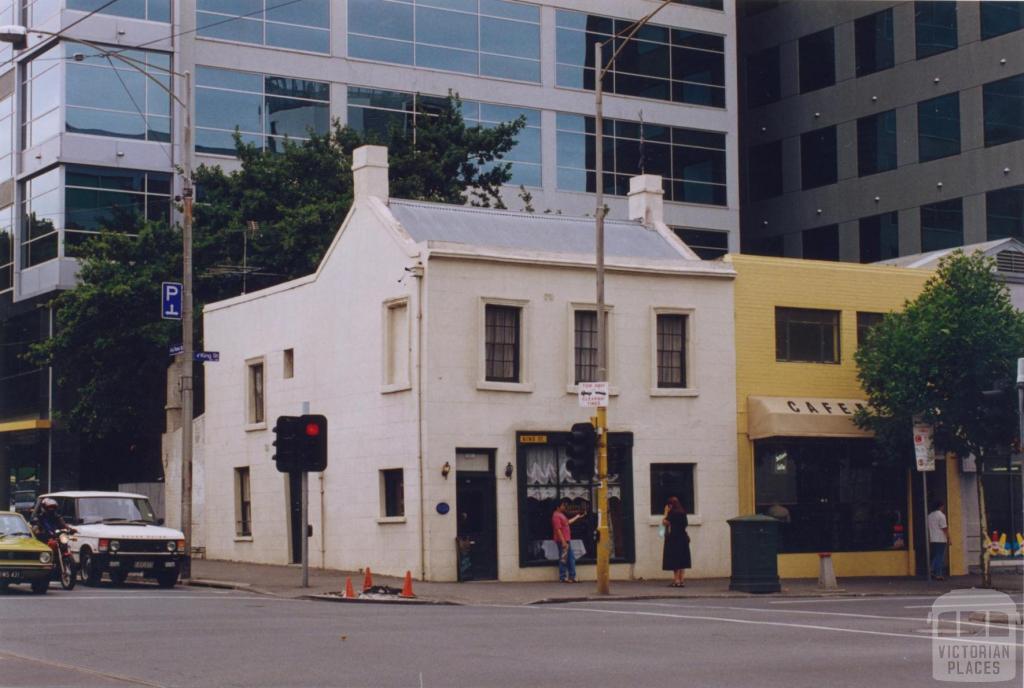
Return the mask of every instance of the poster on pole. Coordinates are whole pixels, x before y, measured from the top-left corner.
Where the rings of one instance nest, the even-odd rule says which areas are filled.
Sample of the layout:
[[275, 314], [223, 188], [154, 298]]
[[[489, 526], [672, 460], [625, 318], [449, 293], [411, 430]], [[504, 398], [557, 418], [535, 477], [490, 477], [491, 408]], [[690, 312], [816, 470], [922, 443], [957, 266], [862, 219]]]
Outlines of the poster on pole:
[[913, 423], [913, 431], [916, 467], [919, 472], [935, 471], [935, 455], [933, 443], [933, 429], [930, 424], [922, 423]]

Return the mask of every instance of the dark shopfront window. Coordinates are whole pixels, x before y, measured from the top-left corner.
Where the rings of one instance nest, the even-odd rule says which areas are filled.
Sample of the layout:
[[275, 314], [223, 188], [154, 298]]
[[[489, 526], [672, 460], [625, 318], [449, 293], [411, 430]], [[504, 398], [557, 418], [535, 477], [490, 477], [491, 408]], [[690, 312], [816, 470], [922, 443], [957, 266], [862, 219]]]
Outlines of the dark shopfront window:
[[755, 496], [757, 513], [767, 514], [772, 507], [782, 506], [789, 515], [789, 522], [784, 521], [780, 529], [780, 553], [874, 551], [894, 549], [894, 532], [896, 524], [906, 527], [907, 470], [885, 462], [877, 452], [875, 442], [869, 439], [836, 439], [774, 438], [755, 442]]
[[[582, 512], [586, 516], [571, 525], [572, 539], [582, 541], [586, 553], [577, 557], [578, 563], [591, 564], [596, 561], [597, 487], [596, 473], [589, 482], [574, 481], [566, 466], [567, 457], [565, 449], [569, 439], [569, 432], [519, 432], [517, 436], [519, 545], [520, 566], [557, 566], [557, 549], [552, 538], [551, 515], [563, 497], [570, 499], [569, 517]], [[612, 548], [611, 559], [613, 563], [635, 561], [632, 479], [632, 433], [609, 433], [609, 529]]]
[[[1022, 468], [1021, 464], [1011, 465], [990, 465], [987, 461], [982, 479], [985, 493], [986, 514], [989, 534], [993, 538], [993, 532], [998, 533], [993, 539], [998, 543], [1001, 535], [1006, 534], [1008, 550], [1018, 533], [1024, 532], [1024, 506], [1022, 506], [1022, 494], [1024, 487], [1022, 480]], [[1005, 558], [1009, 555], [1000, 553], [998, 557]]]

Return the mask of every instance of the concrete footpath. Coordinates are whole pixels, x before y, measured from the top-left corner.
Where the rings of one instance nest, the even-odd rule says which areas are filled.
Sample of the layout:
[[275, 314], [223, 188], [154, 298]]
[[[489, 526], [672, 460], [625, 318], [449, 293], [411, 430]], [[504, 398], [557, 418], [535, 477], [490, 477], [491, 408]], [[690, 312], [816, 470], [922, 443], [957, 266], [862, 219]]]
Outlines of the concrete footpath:
[[[902, 595], [932, 596], [958, 589], [980, 587], [980, 576], [971, 575], [930, 582], [914, 578], [839, 578], [839, 590], [821, 590], [814, 579], [787, 579], [782, 581], [782, 592], [769, 595], [755, 595], [729, 590], [729, 580], [725, 578], [688, 580], [685, 588], [671, 588], [668, 580], [611, 581], [611, 596], [597, 596], [593, 580], [570, 585], [556, 581], [527, 583], [487, 581], [455, 583], [413, 581], [413, 589], [417, 601], [441, 604], [496, 605], [522, 605], [595, 599], [694, 598], [797, 597], [844, 597]], [[192, 562], [191, 585], [237, 589], [287, 598], [305, 598], [337, 600], [345, 587], [346, 577], [351, 577], [356, 594], [361, 592], [363, 573], [309, 568], [309, 587], [301, 587], [302, 570], [298, 565], [269, 565], [213, 560], [197, 559]], [[993, 573], [993, 588], [1020, 595], [1024, 579], [1017, 568], [1014, 572]], [[402, 589], [402, 579], [373, 574], [373, 584]]]

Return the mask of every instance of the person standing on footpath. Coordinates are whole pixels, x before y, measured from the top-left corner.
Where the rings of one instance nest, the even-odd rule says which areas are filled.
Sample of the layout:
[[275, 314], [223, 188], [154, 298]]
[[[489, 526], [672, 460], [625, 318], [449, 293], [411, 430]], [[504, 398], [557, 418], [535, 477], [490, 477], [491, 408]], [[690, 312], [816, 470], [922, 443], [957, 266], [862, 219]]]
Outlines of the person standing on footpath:
[[563, 498], [552, 514], [553, 539], [559, 548], [559, 580], [564, 583], [576, 583], [575, 557], [571, 545], [571, 524], [582, 518], [582, 514], [577, 514], [571, 518], [567, 517], [565, 512], [572, 502], [567, 498]]
[[685, 587], [685, 569], [691, 567], [691, 561], [690, 540], [686, 530], [688, 523], [686, 511], [676, 496], [671, 496], [667, 501], [665, 509], [665, 516], [662, 522], [666, 529], [663, 550], [663, 560], [662, 569], [673, 571], [674, 579], [670, 587]]
[[931, 553], [930, 569], [933, 579], [940, 581], [945, 580], [943, 573], [946, 552], [949, 540], [948, 522], [944, 510], [945, 504], [940, 500], [935, 500], [932, 504], [932, 509], [927, 518], [927, 526], [929, 542]]

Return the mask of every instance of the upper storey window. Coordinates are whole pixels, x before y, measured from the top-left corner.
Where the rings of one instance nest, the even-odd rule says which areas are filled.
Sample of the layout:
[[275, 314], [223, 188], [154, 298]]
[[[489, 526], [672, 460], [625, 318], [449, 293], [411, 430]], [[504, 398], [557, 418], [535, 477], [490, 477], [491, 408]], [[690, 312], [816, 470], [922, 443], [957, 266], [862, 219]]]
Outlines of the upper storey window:
[[329, 130], [329, 84], [315, 81], [198, 66], [196, 85], [196, 119], [197, 129], [196, 150], [200, 152], [235, 156], [233, 133], [237, 126], [244, 141], [272, 151], [282, 151], [285, 137], [294, 141], [307, 139], [310, 131], [323, 135]]
[[537, 6], [501, 0], [348, 0], [349, 57], [408, 65], [452, 72], [495, 77], [530, 82], [540, 82], [540, 14]]
[[1024, 28], [1024, 2], [1018, 1], [1005, 1], [1001, 2], [983, 2], [980, 7], [981, 17], [981, 36], [983, 40], [1004, 34]]
[[108, 4], [106, 0], [66, 0], [67, 9], [84, 11], [123, 17], [162, 22], [170, 22], [170, 0], [118, 0], [112, 4]]
[[607, 41], [601, 56], [605, 66], [619, 46], [623, 47], [603, 79], [602, 88], [609, 93], [723, 108], [725, 103], [724, 36], [649, 24], [643, 27], [623, 46], [623, 38], [611, 40], [612, 35], [627, 29], [633, 22], [570, 11], [558, 11], [556, 15], [557, 25], [557, 85], [566, 87], [593, 90], [595, 85], [594, 43]]
[[835, 83], [835, 51], [834, 30], [831, 28], [806, 36], [799, 39], [799, 70], [800, 92], [805, 93], [830, 86]]
[[891, 68], [894, 64], [894, 45], [892, 8], [868, 16], [857, 19], [855, 23], [856, 73], [858, 77]]
[[280, 2], [276, 0], [198, 0], [196, 22], [198, 36], [326, 54], [330, 52], [329, 13], [329, 0], [294, 0], [290, 2]]
[[938, 1], [915, 1], [916, 58], [920, 59], [958, 48], [957, 16], [957, 3], [944, 0]]

